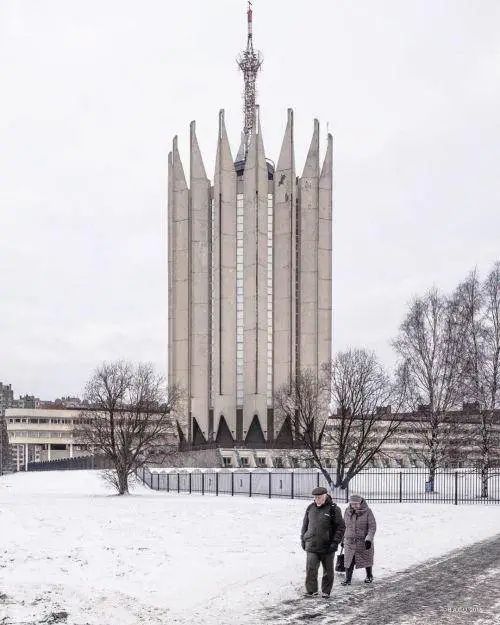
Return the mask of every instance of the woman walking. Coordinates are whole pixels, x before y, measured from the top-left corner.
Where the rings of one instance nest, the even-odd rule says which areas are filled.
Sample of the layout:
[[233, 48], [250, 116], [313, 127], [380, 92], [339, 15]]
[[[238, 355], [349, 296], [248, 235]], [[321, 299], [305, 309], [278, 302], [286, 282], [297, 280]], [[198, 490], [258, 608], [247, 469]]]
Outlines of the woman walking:
[[346, 578], [342, 583], [343, 587], [351, 584], [352, 576], [354, 568], [366, 568], [366, 576], [365, 583], [371, 583], [373, 579], [372, 569], [374, 556], [374, 547], [373, 542], [376, 529], [376, 522], [372, 511], [368, 506], [365, 500], [360, 495], [351, 495], [349, 499], [349, 504], [344, 514], [344, 519], [346, 527], [344, 539]]

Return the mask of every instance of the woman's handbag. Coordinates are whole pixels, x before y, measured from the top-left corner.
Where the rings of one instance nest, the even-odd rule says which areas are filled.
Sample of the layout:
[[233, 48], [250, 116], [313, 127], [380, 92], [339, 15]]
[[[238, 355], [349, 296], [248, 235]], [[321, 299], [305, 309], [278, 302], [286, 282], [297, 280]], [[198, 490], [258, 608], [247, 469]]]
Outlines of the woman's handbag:
[[336, 562], [335, 571], [340, 572], [345, 572], [344, 555], [343, 550], [344, 552], [344, 549], [342, 545], [341, 553], [337, 555]]

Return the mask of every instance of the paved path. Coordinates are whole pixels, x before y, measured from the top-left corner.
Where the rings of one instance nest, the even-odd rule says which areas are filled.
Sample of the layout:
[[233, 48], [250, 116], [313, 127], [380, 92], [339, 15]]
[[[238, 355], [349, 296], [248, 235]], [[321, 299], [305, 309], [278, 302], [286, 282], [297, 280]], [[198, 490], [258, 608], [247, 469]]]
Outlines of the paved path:
[[262, 620], [270, 625], [287, 625], [310, 622], [314, 625], [489, 625], [500, 624], [500, 534], [494, 537], [453, 552], [444, 558], [433, 560], [368, 586], [362, 582], [364, 571], [358, 573], [357, 579], [350, 588], [341, 587], [337, 573], [331, 598], [327, 600], [319, 598], [300, 598], [284, 602], [267, 611]]

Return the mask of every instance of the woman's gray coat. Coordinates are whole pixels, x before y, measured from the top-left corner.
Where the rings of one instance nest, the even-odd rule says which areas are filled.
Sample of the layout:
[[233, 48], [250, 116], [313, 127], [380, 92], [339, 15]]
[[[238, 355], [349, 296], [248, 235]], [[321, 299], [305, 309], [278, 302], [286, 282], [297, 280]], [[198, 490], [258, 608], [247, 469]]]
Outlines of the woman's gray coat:
[[[346, 527], [344, 538], [345, 567], [348, 568], [352, 561], [355, 556], [355, 568], [365, 568], [373, 565], [374, 553], [374, 537], [376, 530], [376, 523], [374, 515], [364, 499], [362, 499], [359, 510], [355, 511], [349, 504], [344, 514], [344, 519]], [[371, 545], [370, 549], [366, 549], [365, 544], [365, 540], [371, 541]]]

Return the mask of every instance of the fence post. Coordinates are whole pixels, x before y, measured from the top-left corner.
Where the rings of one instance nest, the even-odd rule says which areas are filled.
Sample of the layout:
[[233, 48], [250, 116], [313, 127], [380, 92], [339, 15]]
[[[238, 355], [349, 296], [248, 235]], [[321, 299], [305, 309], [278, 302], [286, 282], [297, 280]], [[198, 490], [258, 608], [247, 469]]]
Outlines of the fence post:
[[205, 485], [205, 484], [204, 475], [205, 475], [202, 471], [202, 495], [204, 495]]
[[321, 486], [320, 485], [320, 474], [318, 470], [317, 475], [317, 487]]
[[456, 505], [458, 505], [458, 473], [459, 472], [455, 471], [455, 478], [454, 482], [455, 484], [454, 503]]
[[249, 497], [253, 496], [252, 495], [252, 474], [250, 471], [249, 476]]
[[234, 472], [231, 472], [231, 495], [234, 496]]
[[293, 500], [294, 496], [294, 473], [292, 469], [291, 478], [291, 497]]
[[159, 491], [160, 478], [160, 474], [158, 472], [157, 474], [157, 490]]
[[167, 492], [170, 492], [170, 475], [171, 474], [167, 473]]
[[402, 500], [402, 477], [403, 475], [401, 471], [399, 474], [399, 501], [401, 504]]
[[192, 474], [193, 473], [189, 472], [189, 494], [193, 493], [192, 492]]
[[272, 488], [272, 474], [270, 471], [268, 476], [269, 480], [269, 491], [268, 495], [270, 499], [271, 498]]
[[220, 473], [216, 472], [216, 496], [218, 496], [219, 492], [219, 474]]
[[177, 491], [179, 495], [180, 492], [180, 473], [177, 473]]
[[346, 487], [346, 503], [349, 503], [349, 482], [348, 480]]

